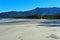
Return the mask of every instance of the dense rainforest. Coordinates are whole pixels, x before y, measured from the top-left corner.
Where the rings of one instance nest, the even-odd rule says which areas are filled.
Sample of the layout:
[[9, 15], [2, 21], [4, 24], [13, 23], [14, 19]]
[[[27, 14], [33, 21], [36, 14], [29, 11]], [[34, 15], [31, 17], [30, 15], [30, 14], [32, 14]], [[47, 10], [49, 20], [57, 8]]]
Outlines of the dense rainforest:
[[33, 19], [60, 19], [60, 13], [56, 13], [58, 14], [50, 15], [43, 15], [35, 14], [27, 16], [22, 16], [10, 17], [4, 17], [7, 18], [22, 18]]

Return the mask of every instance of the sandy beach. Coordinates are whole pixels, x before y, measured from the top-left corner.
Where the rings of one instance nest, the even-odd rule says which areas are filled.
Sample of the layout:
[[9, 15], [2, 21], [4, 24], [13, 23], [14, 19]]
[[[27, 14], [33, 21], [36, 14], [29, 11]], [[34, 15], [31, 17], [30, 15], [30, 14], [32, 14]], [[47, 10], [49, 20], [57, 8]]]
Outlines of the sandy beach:
[[23, 23], [25, 24], [21, 23], [13, 23], [15, 24], [2, 25], [0, 25], [0, 40], [60, 40], [60, 27], [54, 27], [42, 26], [38, 26], [38, 24], [36, 23]]

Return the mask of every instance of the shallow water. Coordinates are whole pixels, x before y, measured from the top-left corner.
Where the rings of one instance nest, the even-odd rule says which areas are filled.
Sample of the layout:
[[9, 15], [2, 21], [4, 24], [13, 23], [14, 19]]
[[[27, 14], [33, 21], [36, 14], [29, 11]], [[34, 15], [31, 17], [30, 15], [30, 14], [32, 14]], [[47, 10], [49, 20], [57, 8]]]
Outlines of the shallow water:
[[[60, 26], [60, 20], [56, 19], [57, 20], [51, 20], [41, 19], [43, 20], [39, 19], [13, 19], [9, 18], [11, 19], [7, 18], [9, 19], [5, 18], [7, 19], [3, 18], [5, 19], [0, 19], [0, 20], [4, 20], [4, 21], [8, 20], [8, 22], [0, 22], [0, 26], [1, 24], [5, 24], [18, 23], [23, 23], [28, 22], [28, 23], [32, 22], [33, 23], [37, 23], [39, 27], [40, 26], [55, 26], [53, 27], [58, 26]], [[12, 20], [14, 21], [11, 21]], [[9, 22], [10, 21], [12, 22]]]
[[44, 26], [55, 27], [60, 26], [60, 20], [46, 20], [48, 21], [41, 22], [40, 21], [38, 26]]

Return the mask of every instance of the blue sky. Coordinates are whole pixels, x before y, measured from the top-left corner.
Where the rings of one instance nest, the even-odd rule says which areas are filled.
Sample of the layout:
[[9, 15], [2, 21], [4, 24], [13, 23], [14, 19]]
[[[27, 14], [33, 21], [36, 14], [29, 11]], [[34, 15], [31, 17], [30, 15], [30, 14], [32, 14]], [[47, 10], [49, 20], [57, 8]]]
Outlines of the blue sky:
[[60, 7], [60, 0], [0, 0], [0, 12], [11, 11], [24, 11], [33, 9], [37, 7], [42, 7], [40, 8], [45, 7]]

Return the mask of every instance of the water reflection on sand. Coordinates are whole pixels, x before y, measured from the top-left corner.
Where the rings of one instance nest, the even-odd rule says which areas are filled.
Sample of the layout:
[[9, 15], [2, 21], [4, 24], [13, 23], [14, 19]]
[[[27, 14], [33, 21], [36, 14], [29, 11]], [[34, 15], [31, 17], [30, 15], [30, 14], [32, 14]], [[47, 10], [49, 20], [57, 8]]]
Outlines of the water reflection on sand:
[[57, 20], [53, 20], [41, 19], [8, 19], [10, 20], [7, 19], [5, 20], [0, 20], [0, 26], [2, 24], [6, 24], [19, 23], [37, 23], [39, 27], [40, 26], [44, 26], [55, 27], [60, 26], [60, 20], [55, 19]]

